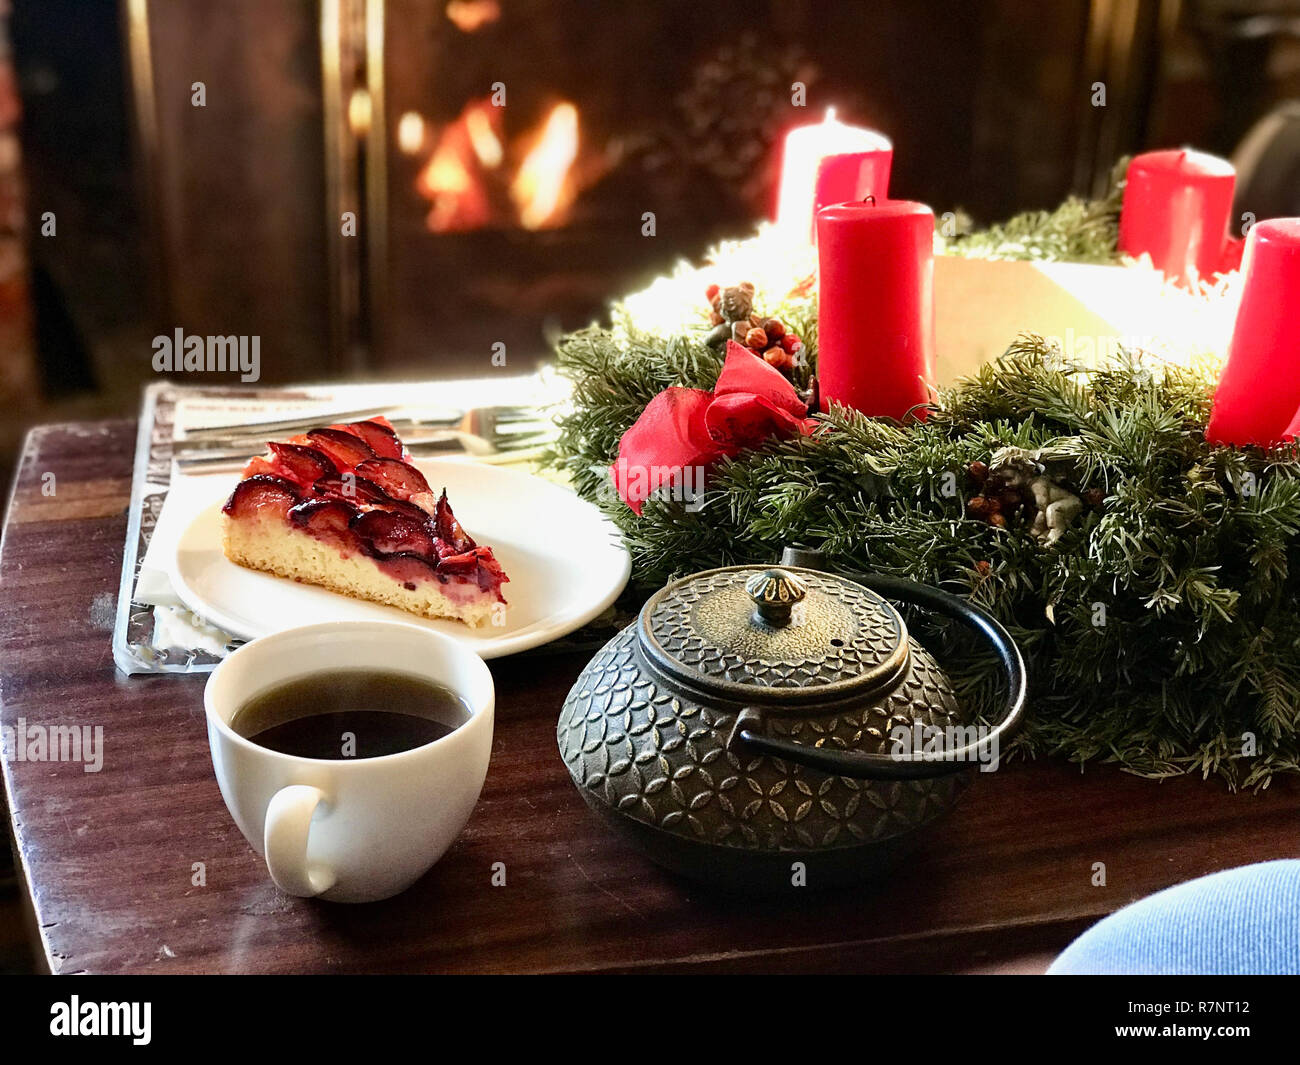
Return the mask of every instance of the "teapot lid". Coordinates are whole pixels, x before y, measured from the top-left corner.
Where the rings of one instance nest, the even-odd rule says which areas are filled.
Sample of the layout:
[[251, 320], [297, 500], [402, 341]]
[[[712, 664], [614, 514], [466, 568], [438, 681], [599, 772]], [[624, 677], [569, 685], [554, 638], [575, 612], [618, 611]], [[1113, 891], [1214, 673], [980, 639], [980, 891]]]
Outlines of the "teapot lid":
[[689, 685], [727, 699], [750, 703], [819, 704], [872, 694], [893, 685], [908, 668], [908, 632], [899, 612], [879, 594], [839, 575], [811, 569], [749, 565], [708, 570], [674, 581], [655, 594], [642, 608], [637, 628], [641, 647], [649, 659], [667, 673]]

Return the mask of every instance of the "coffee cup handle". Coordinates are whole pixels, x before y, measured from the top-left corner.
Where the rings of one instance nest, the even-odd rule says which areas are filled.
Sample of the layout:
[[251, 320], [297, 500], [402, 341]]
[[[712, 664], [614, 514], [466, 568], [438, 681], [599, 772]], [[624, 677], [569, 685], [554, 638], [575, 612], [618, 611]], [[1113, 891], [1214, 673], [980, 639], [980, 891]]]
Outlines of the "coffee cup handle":
[[320, 865], [309, 866], [307, 854], [311, 821], [318, 806], [326, 798], [321, 790], [310, 785], [289, 785], [280, 790], [270, 799], [265, 818], [264, 843], [265, 860], [272, 879], [286, 893], [300, 897], [316, 897], [332, 887], [336, 879], [334, 872]]

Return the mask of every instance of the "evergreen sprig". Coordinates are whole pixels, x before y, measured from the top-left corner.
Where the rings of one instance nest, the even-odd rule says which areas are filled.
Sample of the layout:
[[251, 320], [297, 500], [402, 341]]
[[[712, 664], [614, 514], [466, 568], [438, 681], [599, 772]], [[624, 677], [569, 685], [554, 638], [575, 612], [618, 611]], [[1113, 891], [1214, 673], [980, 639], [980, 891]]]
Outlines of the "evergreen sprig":
[[[982, 230], [973, 230], [969, 217], [960, 211], [954, 213], [956, 234], [940, 240], [942, 254], [984, 259], [1045, 261], [1107, 264], [1119, 262], [1121, 257], [1117, 250], [1118, 223], [1129, 159], [1125, 157], [1119, 160], [1111, 171], [1108, 191], [1102, 198], [1093, 200], [1071, 196], [1053, 211], [1028, 211]], [[945, 228], [941, 219], [939, 229], [942, 238]]]
[[[1213, 447], [1203, 437], [1213, 383], [1202, 372], [1124, 356], [1095, 371], [1063, 363], [1041, 338], [1026, 336], [972, 377], [940, 391], [925, 423], [905, 426], [833, 407], [811, 437], [776, 441], [716, 465], [701, 509], [652, 498], [640, 519], [610, 492], [608, 470], [621, 436], [652, 397], [669, 384], [711, 388], [722, 357], [695, 341], [619, 335], [593, 328], [561, 342], [557, 363], [575, 384], [573, 411], [562, 418], [554, 461], [618, 524], [633, 555], [636, 586], [649, 590], [678, 575], [719, 565], [773, 561], [787, 542], [819, 545], [835, 564], [917, 579], [973, 598], [1010, 626], [1031, 664], [1032, 690], [1028, 726], [1015, 750], [1116, 763], [1142, 776], [1218, 775], [1231, 787], [1265, 787], [1273, 773], [1300, 771], [1300, 568], [1300, 463], [1294, 450]], [[1023, 527], [998, 528], [968, 514], [965, 502], [979, 490], [967, 471], [1005, 445], [1050, 450], [1074, 491], [1100, 490], [1105, 501], [1081, 515], [1056, 545], [1044, 546]], [[996, 694], [993, 675], [982, 660], [966, 656], [952, 670], [960, 690], [982, 706]]]

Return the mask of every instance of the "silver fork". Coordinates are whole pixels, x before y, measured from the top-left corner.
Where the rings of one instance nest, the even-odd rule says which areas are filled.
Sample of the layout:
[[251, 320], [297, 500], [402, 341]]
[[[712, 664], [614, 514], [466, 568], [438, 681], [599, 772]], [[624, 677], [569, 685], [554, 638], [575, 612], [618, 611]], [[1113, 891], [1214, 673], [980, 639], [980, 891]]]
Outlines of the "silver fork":
[[[508, 456], [522, 461], [526, 452], [537, 452], [556, 435], [556, 427], [536, 408], [521, 406], [488, 406], [427, 418], [398, 418], [389, 420], [412, 453], [459, 451], [479, 457]], [[187, 432], [187, 438], [174, 444], [173, 453], [179, 465], [190, 472], [205, 472], [240, 467], [250, 458], [263, 452], [267, 440], [286, 433], [291, 435], [320, 426], [364, 419], [382, 412], [374, 407], [361, 411], [336, 412], [309, 417], [260, 422], [249, 425], [213, 427]]]

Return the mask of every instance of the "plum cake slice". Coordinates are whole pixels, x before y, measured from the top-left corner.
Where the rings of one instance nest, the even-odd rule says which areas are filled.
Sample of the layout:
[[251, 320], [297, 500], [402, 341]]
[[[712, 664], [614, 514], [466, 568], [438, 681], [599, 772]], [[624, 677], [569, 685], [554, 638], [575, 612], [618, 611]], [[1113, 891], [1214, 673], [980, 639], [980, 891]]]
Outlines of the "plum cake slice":
[[223, 509], [223, 551], [232, 562], [358, 598], [394, 606], [424, 617], [456, 619], [476, 628], [501, 615], [506, 603], [500, 588], [508, 579], [490, 548], [477, 545], [456, 520], [444, 491], [436, 498], [423, 475], [410, 462], [406, 448], [384, 417], [321, 427], [282, 442], [270, 442], [266, 454], [251, 459]]

